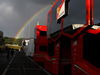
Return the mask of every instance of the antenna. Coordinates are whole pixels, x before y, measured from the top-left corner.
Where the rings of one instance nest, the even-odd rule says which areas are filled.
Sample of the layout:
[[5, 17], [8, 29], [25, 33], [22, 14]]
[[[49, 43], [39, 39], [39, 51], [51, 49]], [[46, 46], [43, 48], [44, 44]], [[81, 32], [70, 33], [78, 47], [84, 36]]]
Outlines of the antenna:
[[39, 25], [39, 20], [37, 20], [37, 25]]

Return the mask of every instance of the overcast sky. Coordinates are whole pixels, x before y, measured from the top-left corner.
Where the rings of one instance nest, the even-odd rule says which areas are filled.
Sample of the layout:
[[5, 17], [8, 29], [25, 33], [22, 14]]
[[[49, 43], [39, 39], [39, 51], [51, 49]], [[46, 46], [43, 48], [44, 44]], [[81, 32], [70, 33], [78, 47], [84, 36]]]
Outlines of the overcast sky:
[[[13, 37], [14, 37], [23, 25], [37, 12], [41, 9], [48, 5], [49, 4], [50, 4], [55, 1], [57, 0], [0, 0], [0, 30], [4, 32], [4, 36]], [[45, 22], [47, 15], [48, 10], [49, 12], [49, 8], [42, 13], [31, 23], [30, 27], [32, 28], [30, 32], [31, 36], [33, 32], [33, 28], [36, 24], [36, 19], [42, 20], [40, 22], [40, 24], [42, 24], [46, 25], [46, 20]], [[28, 35], [29, 37], [29, 27], [27, 27], [24, 31], [23, 36], [27, 37]], [[44, 16], [44, 20], [43, 18]]]
[[[0, 0], [0, 30], [4, 32], [4, 36], [13, 37], [14, 37], [24, 24], [37, 12], [41, 9], [50, 4], [53, 2], [57, 1], [55, 0]], [[69, 9], [70, 7], [69, 12], [70, 12], [69, 15], [73, 16], [71, 17], [69, 16], [68, 15], [69, 19], [66, 21], [68, 21], [67, 24], [68, 22], [73, 21], [72, 24], [75, 20], [76, 23], [76, 20], [78, 24], [78, 20], [81, 22], [82, 19], [79, 19], [78, 18], [77, 16], [81, 15], [82, 16], [80, 12], [84, 12], [82, 13], [86, 12], [84, 8], [84, 10], [82, 9], [83, 5], [83, 2], [81, 2], [85, 0], [70, 0]], [[27, 25], [27, 29], [26, 27], [23, 33], [22, 33], [20, 37], [33, 37], [34, 33], [33, 35], [34, 31], [33, 33], [34, 30], [33, 29], [36, 24], [37, 19], [38, 19], [41, 25], [46, 25], [47, 12], [48, 12], [50, 8], [47, 9], [43, 12], [37, 16], [38, 17], [34, 19], [28, 27]], [[94, 0], [94, 21], [95, 23], [99, 23], [100, 21], [100, 8], [99, 10], [100, 5], [100, 1], [98, 0]], [[74, 17], [75, 18], [71, 18], [73, 17]], [[74, 19], [76, 18], [78, 19]], [[70, 19], [70, 21], [68, 20]], [[30, 28], [30, 32], [29, 30]]]

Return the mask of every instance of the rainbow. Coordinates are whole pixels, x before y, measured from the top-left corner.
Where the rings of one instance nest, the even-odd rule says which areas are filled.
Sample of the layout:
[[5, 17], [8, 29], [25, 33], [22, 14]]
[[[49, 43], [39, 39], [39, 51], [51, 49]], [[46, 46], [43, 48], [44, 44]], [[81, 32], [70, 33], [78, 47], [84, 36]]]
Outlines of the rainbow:
[[41, 9], [32, 16], [21, 28], [17, 33], [14, 38], [15, 38], [15, 41], [14, 39], [13, 44], [16, 42], [16, 38], [17, 40], [27, 26], [38, 16], [40, 15], [38, 14], [40, 14], [48, 8], [49, 8], [51, 4], [50, 4], [46, 6]]
[[45, 10], [50, 6], [50, 4], [41, 9], [32, 16], [21, 28], [18, 32], [14, 38], [16, 39], [19, 38], [19, 37], [24, 30], [36, 17]]

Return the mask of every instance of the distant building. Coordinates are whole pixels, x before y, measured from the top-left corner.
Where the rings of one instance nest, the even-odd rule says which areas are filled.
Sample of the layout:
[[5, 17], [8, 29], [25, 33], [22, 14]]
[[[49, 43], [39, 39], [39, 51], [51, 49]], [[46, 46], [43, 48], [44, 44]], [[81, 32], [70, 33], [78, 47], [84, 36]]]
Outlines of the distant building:
[[4, 32], [0, 31], [0, 45], [3, 45], [4, 44], [3, 33]]
[[0, 38], [3, 37], [3, 33], [4, 32], [0, 31]]
[[3, 51], [4, 49], [4, 44], [3, 33], [4, 32], [0, 31], [0, 51]]

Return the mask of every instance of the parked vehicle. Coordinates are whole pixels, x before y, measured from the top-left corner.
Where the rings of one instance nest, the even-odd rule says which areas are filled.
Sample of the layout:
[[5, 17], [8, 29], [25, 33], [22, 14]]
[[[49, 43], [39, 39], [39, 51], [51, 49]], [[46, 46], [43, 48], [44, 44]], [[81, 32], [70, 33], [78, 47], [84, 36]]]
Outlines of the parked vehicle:
[[[40, 44], [43, 45], [44, 44], [42, 38], [39, 36], [40, 34], [39, 30], [37, 28], [36, 35], [37, 35], [35, 45], [35, 57], [34, 61], [39, 62], [43, 62], [44, 64], [44, 68], [48, 71], [54, 75], [100, 75], [100, 64], [99, 56], [100, 58], [99, 51], [99, 44], [98, 44], [100, 41], [100, 26], [96, 25], [94, 25], [94, 20], [92, 19], [99, 19], [99, 17], [100, 15], [96, 16], [93, 17], [93, 4], [93, 0], [56, 0], [56, 1], [52, 6], [50, 10], [47, 15], [47, 49], [40, 49], [39, 42], [43, 42]], [[94, 8], [95, 11], [98, 9], [96, 5]], [[97, 2], [97, 0], [95, 0], [94, 3], [95, 6]], [[96, 13], [98, 12], [94, 12], [94, 14], [98, 14]], [[37, 55], [37, 59], [36, 57]]]

